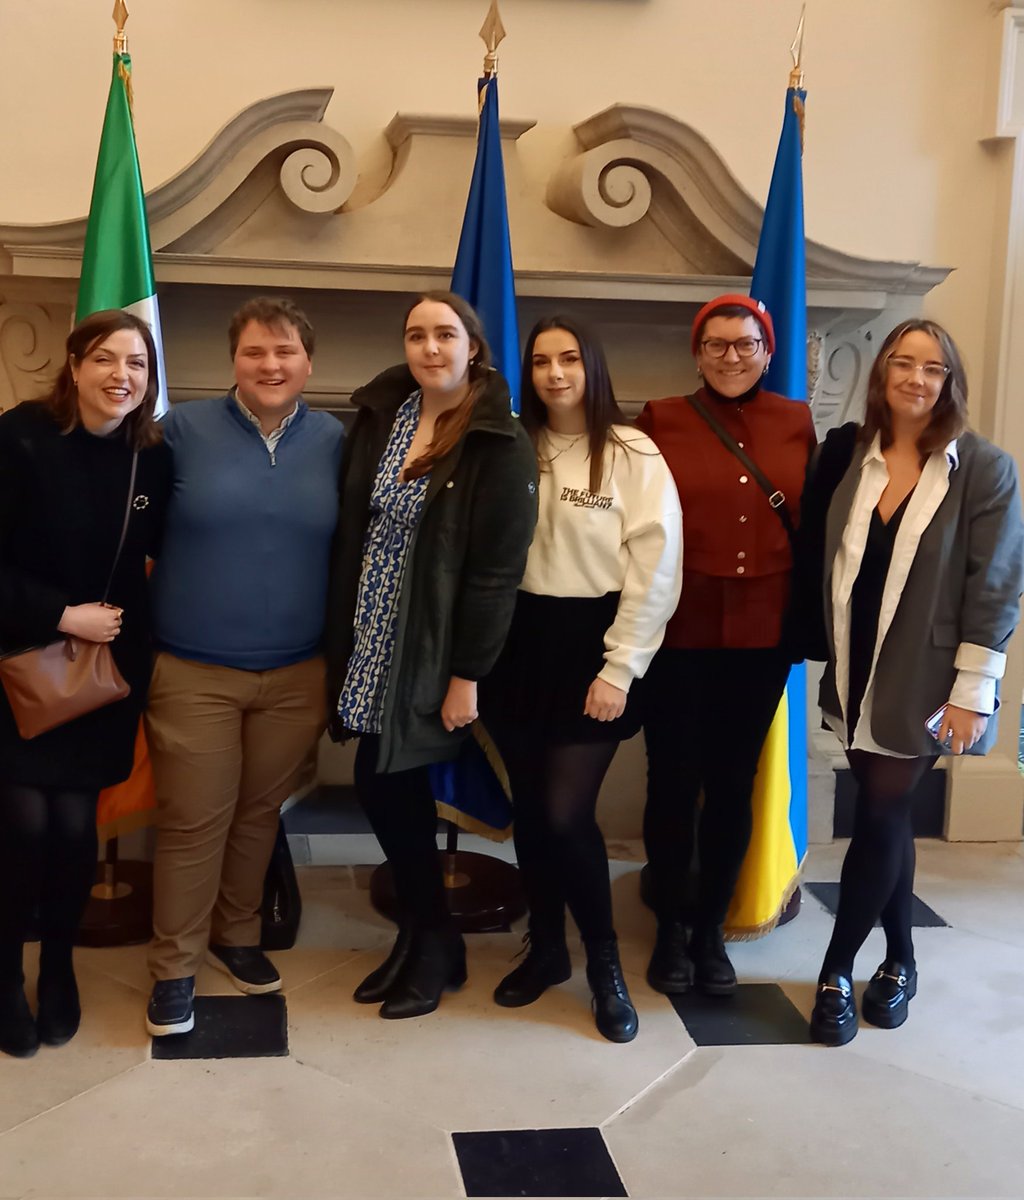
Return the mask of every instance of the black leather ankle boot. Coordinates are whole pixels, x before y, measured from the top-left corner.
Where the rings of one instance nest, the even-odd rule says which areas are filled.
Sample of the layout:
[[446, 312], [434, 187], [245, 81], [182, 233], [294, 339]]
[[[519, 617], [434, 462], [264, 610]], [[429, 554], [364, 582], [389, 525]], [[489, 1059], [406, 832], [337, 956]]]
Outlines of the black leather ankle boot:
[[688, 952], [693, 963], [695, 987], [709, 995], [731, 995], [737, 990], [737, 979], [734, 968], [726, 952], [722, 930], [719, 926], [693, 929]]
[[608, 1040], [619, 1043], [629, 1042], [634, 1039], [638, 1031], [638, 1018], [623, 977], [616, 939], [586, 943], [587, 961], [586, 975], [592, 992], [592, 1006], [598, 1031]]
[[411, 925], [399, 926], [398, 934], [390, 952], [384, 962], [369, 974], [356, 988], [353, 995], [355, 1002], [364, 1004], [380, 1003], [386, 999], [409, 955], [413, 942], [413, 930]]
[[654, 990], [667, 995], [683, 994], [691, 988], [693, 980], [693, 963], [689, 955], [686, 929], [682, 922], [677, 920], [658, 920], [655, 946], [647, 969], [647, 981]]
[[37, 1027], [40, 1041], [50, 1046], [60, 1046], [71, 1040], [78, 1031], [81, 1018], [79, 993], [73, 967], [71, 942], [51, 942], [44, 940], [41, 944], [38, 990], [38, 1004]]
[[571, 977], [572, 971], [569, 953], [564, 937], [551, 939], [529, 933], [523, 937], [528, 949], [522, 962], [503, 978], [494, 991], [494, 1000], [500, 1006], [513, 1008], [532, 1004], [550, 987], [566, 981]]
[[27, 1058], [35, 1054], [40, 1044], [36, 1025], [24, 991], [24, 979], [21, 966], [22, 946], [0, 946], [0, 1051], [15, 1057]]
[[457, 990], [467, 979], [465, 944], [461, 935], [452, 925], [439, 928], [420, 929], [414, 933], [409, 954], [380, 1009], [380, 1016], [386, 1019], [401, 1019], [428, 1014], [436, 1009], [445, 990]]

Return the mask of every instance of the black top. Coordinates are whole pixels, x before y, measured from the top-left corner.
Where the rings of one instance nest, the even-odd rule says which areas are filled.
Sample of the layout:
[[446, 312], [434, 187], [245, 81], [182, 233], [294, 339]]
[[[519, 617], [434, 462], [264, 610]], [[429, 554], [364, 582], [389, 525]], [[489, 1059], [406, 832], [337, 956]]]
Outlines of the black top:
[[857, 724], [874, 654], [881, 604], [896, 537], [914, 488], [910, 490], [887, 522], [883, 521], [876, 506], [872, 514], [864, 554], [851, 596], [848, 719], [848, 735], [851, 740]]
[[[39, 403], [24, 403], [0, 416], [0, 647], [6, 650], [53, 641], [65, 606], [100, 601], [115, 556], [123, 522], [133, 452], [122, 429], [104, 438], [79, 427], [64, 435], [46, 408]], [[144, 559], [156, 547], [170, 487], [170, 454], [161, 444], [140, 452], [131, 516], [125, 544], [111, 587], [108, 601], [124, 610], [122, 631], [112, 644], [113, 657], [132, 690], [129, 697], [30, 740], [21, 739], [0, 688], [0, 771], [6, 780], [46, 787], [104, 788], [125, 779], [131, 771], [136, 730], [148, 686], [151, 658], [149, 604]]]

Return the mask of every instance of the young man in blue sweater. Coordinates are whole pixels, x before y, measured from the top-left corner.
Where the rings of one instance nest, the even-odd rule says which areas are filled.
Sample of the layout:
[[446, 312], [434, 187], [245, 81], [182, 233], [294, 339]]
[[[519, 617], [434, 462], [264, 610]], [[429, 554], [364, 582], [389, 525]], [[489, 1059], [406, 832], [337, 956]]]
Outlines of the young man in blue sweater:
[[337, 517], [337, 481], [344, 427], [330, 414], [310, 410], [300, 395], [312, 368], [314, 333], [305, 315], [288, 300], [257, 298], [246, 303], [232, 318], [229, 335], [236, 384], [225, 397], [176, 405], [162, 423], [174, 463], [174, 485], [162, 547], [153, 578], [154, 627], [157, 646], [146, 724], [158, 804], [154, 889], [154, 937], [148, 958], [155, 983], [147, 1012], [147, 1029], [155, 1036], [189, 1031], [194, 1023], [195, 974], [204, 957], [247, 993], [271, 992], [282, 986], [276, 969], [259, 948], [261, 890], [276, 836], [279, 813], [326, 722], [324, 667], [321, 651], [330, 545]]

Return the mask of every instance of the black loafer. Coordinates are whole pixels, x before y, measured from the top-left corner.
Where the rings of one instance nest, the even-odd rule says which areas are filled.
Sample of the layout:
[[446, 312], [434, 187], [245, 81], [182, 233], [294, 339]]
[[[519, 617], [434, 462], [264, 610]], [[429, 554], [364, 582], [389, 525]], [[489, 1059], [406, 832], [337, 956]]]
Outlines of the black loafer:
[[654, 990], [667, 995], [683, 994], [691, 989], [694, 976], [694, 966], [688, 951], [686, 927], [679, 921], [659, 921], [655, 944], [646, 974], [647, 981]]
[[829, 1046], [839, 1046], [847, 1044], [857, 1034], [858, 1020], [852, 982], [849, 977], [838, 973], [831, 973], [818, 986], [814, 1007], [810, 1020], [810, 1036], [812, 1041]]
[[886, 960], [880, 966], [866, 987], [862, 1000], [861, 1013], [865, 1021], [879, 1028], [895, 1029], [907, 1020], [909, 1001], [916, 995], [918, 978], [916, 968], [906, 966], [894, 960]]

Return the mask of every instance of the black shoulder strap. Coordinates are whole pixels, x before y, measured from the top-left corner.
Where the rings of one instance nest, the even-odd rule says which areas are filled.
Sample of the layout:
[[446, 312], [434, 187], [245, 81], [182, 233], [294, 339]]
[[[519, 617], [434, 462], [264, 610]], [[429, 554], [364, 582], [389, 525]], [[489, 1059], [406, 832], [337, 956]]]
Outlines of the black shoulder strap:
[[739, 445], [736, 441], [697, 397], [692, 395], [687, 398], [691, 406], [704, 420], [727, 449], [735, 456], [754, 478], [767, 497], [769, 505], [775, 512], [783, 526], [791, 543], [795, 536], [795, 529], [786, 505], [786, 498], [783, 492], [776, 487]]
[[122, 528], [118, 546], [108, 578], [101, 602], [106, 604], [116, 570], [125, 542], [131, 515], [137, 469], [138, 449], [133, 452], [129, 484]]

